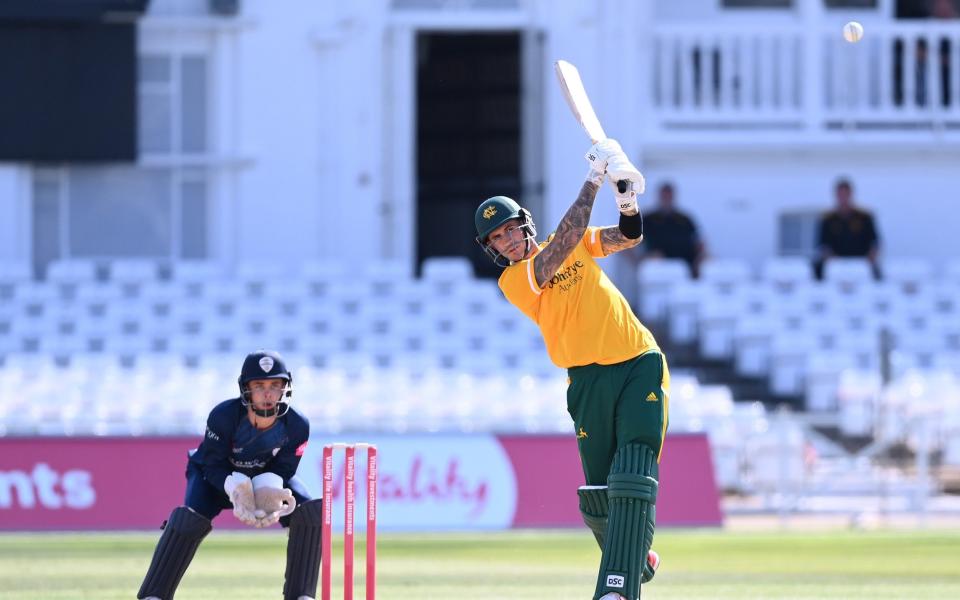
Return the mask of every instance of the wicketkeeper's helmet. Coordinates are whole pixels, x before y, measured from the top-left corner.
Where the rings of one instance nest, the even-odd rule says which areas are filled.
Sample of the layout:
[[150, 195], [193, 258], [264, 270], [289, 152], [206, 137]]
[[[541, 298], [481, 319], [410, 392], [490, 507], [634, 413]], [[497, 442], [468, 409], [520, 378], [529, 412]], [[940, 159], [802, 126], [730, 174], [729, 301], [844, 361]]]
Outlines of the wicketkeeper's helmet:
[[519, 228], [523, 231], [528, 251], [531, 244], [535, 244], [536, 228], [531, 213], [509, 197], [503, 196], [494, 196], [481, 203], [475, 214], [475, 224], [478, 235], [475, 239], [487, 255], [499, 266], [506, 267], [510, 262], [489, 244], [487, 238], [491, 232], [510, 220], [517, 220]]
[[290, 408], [288, 399], [292, 397], [292, 374], [286, 366], [284, 359], [276, 351], [260, 350], [247, 355], [244, 361], [238, 381], [241, 394], [241, 400], [244, 406], [250, 406], [250, 392], [248, 388], [248, 383], [253, 380], [274, 379], [283, 379], [286, 384], [280, 399], [275, 407], [270, 410], [262, 410], [253, 408], [255, 414], [262, 417], [281, 416]]

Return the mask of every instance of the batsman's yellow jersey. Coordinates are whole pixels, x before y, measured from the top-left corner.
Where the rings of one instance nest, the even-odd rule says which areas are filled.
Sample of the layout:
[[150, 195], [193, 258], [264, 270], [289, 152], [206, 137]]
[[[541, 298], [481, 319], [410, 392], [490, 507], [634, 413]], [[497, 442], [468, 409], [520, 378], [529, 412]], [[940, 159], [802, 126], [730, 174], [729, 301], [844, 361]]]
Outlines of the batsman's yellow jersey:
[[[633, 313], [627, 301], [594, 260], [604, 256], [598, 227], [588, 227], [583, 237], [552, 278], [542, 289], [537, 286], [533, 265], [533, 257], [507, 266], [499, 280], [499, 285], [508, 300], [517, 307], [540, 327], [551, 360], [559, 367], [566, 368], [591, 364], [615, 364], [635, 357], [651, 349], [658, 349], [655, 339]], [[553, 239], [538, 245], [537, 254]]]

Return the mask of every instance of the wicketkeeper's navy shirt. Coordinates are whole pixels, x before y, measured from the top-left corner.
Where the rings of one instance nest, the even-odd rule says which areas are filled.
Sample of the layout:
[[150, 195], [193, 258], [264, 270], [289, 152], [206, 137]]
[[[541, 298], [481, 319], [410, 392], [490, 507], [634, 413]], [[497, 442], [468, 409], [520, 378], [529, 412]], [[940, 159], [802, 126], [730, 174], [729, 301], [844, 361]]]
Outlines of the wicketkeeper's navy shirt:
[[219, 403], [209, 414], [204, 440], [189, 458], [190, 466], [199, 469], [204, 479], [217, 489], [222, 491], [225, 479], [231, 472], [237, 471], [252, 478], [265, 472], [271, 472], [280, 476], [286, 484], [294, 476], [306, 447], [309, 434], [309, 422], [292, 407], [267, 430], [259, 431], [252, 425], [247, 417], [247, 410], [239, 397]]

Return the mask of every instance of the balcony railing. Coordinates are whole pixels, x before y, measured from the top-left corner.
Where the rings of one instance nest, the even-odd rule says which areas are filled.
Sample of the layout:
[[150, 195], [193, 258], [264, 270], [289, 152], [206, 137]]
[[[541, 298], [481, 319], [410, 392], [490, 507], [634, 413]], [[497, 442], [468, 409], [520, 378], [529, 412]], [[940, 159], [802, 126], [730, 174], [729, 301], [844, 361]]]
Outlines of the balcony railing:
[[871, 24], [864, 39], [854, 45], [844, 41], [838, 29], [785, 26], [760, 30], [746, 26], [700, 27], [664, 25], [656, 27], [650, 48], [650, 103], [657, 117], [653, 121], [662, 133], [671, 130], [796, 130], [819, 136], [834, 131], [935, 132], [960, 138], [960, 25], [942, 22]]

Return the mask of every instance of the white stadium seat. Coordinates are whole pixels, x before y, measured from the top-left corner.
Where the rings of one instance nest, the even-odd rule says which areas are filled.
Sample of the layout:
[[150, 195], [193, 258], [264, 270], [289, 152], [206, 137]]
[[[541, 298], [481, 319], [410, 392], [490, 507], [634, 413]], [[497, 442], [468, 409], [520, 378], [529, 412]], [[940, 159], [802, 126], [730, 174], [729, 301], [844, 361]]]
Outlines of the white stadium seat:
[[671, 287], [690, 281], [690, 274], [688, 266], [684, 261], [677, 259], [649, 259], [643, 261], [639, 266], [637, 272], [639, 286], [640, 308], [640, 318], [646, 322], [661, 322], [666, 318], [670, 295]]
[[744, 261], [732, 259], [711, 259], [703, 262], [700, 268], [700, 282], [723, 293], [731, 293], [735, 289], [751, 281], [752, 277], [749, 265]]
[[922, 259], [900, 258], [889, 258], [882, 263], [882, 270], [884, 280], [896, 286], [905, 294], [912, 295], [929, 283], [934, 282], [934, 268], [930, 262]]
[[845, 294], [853, 293], [866, 286], [872, 284], [874, 280], [870, 264], [866, 259], [854, 258], [831, 258], [826, 261], [824, 269], [824, 280]]
[[431, 280], [462, 281], [474, 279], [474, 272], [472, 263], [466, 258], [462, 257], [452, 256], [450, 257], [432, 257], [424, 259], [422, 266], [422, 275], [424, 279]]
[[48, 281], [59, 283], [77, 283], [94, 281], [97, 277], [97, 271], [95, 263], [93, 261], [82, 259], [63, 259], [53, 261], [48, 265], [46, 275]]
[[788, 292], [800, 287], [810, 284], [813, 280], [812, 266], [809, 259], [802, 257], [778, 257], [765, 260], [761, 269], [761, 280], [773, 286], [781, 291]]

